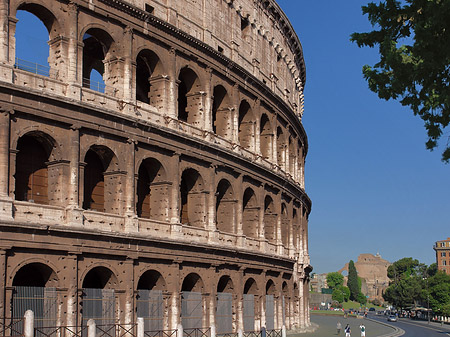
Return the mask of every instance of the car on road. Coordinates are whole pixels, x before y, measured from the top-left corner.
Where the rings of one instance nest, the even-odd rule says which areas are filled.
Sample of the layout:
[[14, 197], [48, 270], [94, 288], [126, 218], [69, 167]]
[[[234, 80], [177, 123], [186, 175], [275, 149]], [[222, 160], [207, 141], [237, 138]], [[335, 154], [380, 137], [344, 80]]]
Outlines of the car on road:
[[388, 322], [397, 322], [397, 317], [394, 315], [389, 315], [387, 319]]
[[370, 310], [368, 311], [372, 311], [371, 312], [376, 310], [374, 309], [376, 308], [372, 307], [368, 309]]

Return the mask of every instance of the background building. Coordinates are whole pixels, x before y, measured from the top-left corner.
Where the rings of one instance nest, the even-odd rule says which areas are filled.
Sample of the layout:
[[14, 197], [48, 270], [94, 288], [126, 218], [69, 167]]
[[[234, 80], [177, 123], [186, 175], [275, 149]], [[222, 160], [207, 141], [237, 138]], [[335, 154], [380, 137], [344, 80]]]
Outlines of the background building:
[[[145, 330], [169, 330], [213, 327], [218, 334], [280, 329], [298, 329], [309, 325], [308, 298], [310, 263], [308, 252], [308, 217], [312, 205], [304, 189], [304, 164], [309, 144], [302, 123], [305, 69], [301, 45], [285, 14], [273, 0], [226, 0], [208, 1], [186, 0], [28, 0], [0, 0], [0, 10], [0, 109], [0, 318], [7, 327], [21, 319], [26, 309], [34, 309], [36, 328], [61, 326], [84, 327], [90, 318], [102, 326], [134, 325], [138, 316], [145, 319]], [[49, 35], [47, 68], [16, 57], [18, 10], [29, 12], [41, 20]], [[91, 78], [94, 71], [102, 77], [98, 84]]]
[[[360, 254], [355, 264], [358, 275], [362, 280], [361, 291], [364, 295], [368, 296], [368, 300], [372, 301], [376, 299], [381, 302], [385, 302], [382, 296], [385, 290], [389, 285], [389, 279], [387, 275], [387, 270], [391, 263], [386, 260], [382, 259], [381, 255], [378, 252], [376, 255], [370, 254]], [[338, 272], [342, 273], [344, 270], [348, 272], [348, 263]]]
[[433, 248], [435, 250], [436, 254], [436, 261], [438, 269], [443, 271], [447, 274], [450, 275], [450, 238], [445, 239], [447, 240], [437, 241], [435, 244]]

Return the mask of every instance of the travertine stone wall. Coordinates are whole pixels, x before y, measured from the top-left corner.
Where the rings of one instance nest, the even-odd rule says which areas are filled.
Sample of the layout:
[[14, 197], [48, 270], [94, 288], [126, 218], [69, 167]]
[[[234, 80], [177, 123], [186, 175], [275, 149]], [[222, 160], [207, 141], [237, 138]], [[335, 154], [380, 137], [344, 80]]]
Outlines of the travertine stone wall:
[[[82, 311], [88, 288], [102, 289], [113, 294], [114, 319], [123, 325], [136, 322], [140, 290], [162, 291], [163, 305], [162, 329], [175, 330], [183, 320], [183, 292], [201, 292], [201, 325], [208, 328], [217, 326], [216, 308], [218, 292], [232, 293], [232, 334], [244, 330], [244, 295], [254, 295], [254, 331], [264, 327], [273, 313], [274, 329], [298, 329], [309, 325], [308, 298], [310, 264], [308, 250], [308, 218], [312, 204], [305, 191], [304, 168], [308, 144], [302, 123], [305, 70], [300, 42], [285, 15], [274, 1], [226, 0], [88, 0], [0, 0], [0, 23], [4, 28], [0, 34], [0, 170], [0, 317], [11, 317], [17, 287], [25, 286], [56, 289], [54, 325], [66, 326], [85, 325], [86, 313]], [[25, 68], [15, 55], [17, 10], [28, 11], [40, 19], [49, 32], [49, 70], [46, 74]], [[95, 88], [88, 77], [94, 68], [103, 75], [104, 87]], [[265, 300], [273, 297], [274, 313], [267, 312]]]

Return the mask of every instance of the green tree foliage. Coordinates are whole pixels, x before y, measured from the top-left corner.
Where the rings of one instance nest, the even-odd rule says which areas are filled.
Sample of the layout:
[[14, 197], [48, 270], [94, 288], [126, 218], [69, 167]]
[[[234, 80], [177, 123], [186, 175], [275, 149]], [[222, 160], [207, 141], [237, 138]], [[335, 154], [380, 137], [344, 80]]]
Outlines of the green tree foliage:
[[343, 275], [337, 272], [330, 272], [332, 273], [328, 273], [326, 278], [327, 282], [329, 288], [334, 289], [344, 283], [344, 279]]
[[[356, 42], [359, 47], [379, 47], [380, 60], [372, 67], [366, 64], [363, 68], [363, 75], [368, 82], [369, 88], [381, 98], [387, 100], [391, 99], [398, 100], [404, 106], [410, 107], [415, 115], [419, 116], [424, 122], [428, 137], [426, 146], [430, 151], [438, 146], [438, 141], [447, 129], [450, 122], [450, 21], [450, 0], [384, 0], [377, 4], [372, 2], [362, 8], [363, 15], [367, 15], [372, 26], [378, 28], [370, 32], [351, 34], [351, 41]], [[442, 154], [442, 160], [448, 163], [450, 159], [450, 145], [448, 139]]]
[[388, 302], [401, 309], [408, 307], [414, 306], [415, 301], [422, 299], [422, 285], [421, 279], [415, 276], [409, 276], [396, 281], [388, 287], [382, 297]]
[[348, 287], [342, 285], [338, 285], [333, 291], [332, 296], [332, 300], [338, 301], [340, 303], [346, 302], [349, 300], [350, 296], [350, 291]]
[[395, 262], [389, 266], [387, 272], [387, 276], [394, 282], [399, 280], [410, 276], [416, 272], [416, 270], [420, 265], [419, 261], [410, 257], [406, 258], [403, 258]]
[[355, 265], [354, 264], [353, 260], [350, 260], [348, 267], [348, 278], [347, 285], [350, 290], [350, 299], [356, 301], [357, 301], [358, 295], [360, 293], [360, 289], [358, 283], [358, 277]]
[[366, 296], [362, 293], [360, 292], [357, 297], [358, 304], [359, 302], [362, 305], [366, 304], [367, 300]]
[[429, 297], [425, 296], [424, 297], [429, 299], [430, 307], [433, 311], [435, 313], [439, 315], [450, 316], [450, 276], [446, 274], [442, 271], [437, 271], [434, 275], [425, 280], [424, 281], [428, 284], [425, 284], [425, 295], [429, 295]]

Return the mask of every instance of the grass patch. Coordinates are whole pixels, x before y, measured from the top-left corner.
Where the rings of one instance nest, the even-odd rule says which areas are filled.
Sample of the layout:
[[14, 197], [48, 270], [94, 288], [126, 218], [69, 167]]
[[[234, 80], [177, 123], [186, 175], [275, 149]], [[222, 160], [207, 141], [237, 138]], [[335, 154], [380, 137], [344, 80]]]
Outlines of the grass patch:
[[355, 310], [359, 310], [360, 307], [362, 311], [363, 309], [367, 307], [368, 308], [374, 307], [376, 311], [377, 310], [385, 310], [384, 308], [380, 306], [376, 306], [371, 303], [367, 303], [367, 304], [362, 306], [357, 302], [353, 301], [343, 302], [343, 308], [346, 310], [350, 310], [348, 309], [352, 308]]
[[[313, 314], [317, 314], [333, 316], [344, 316], [344, 312], [343, 311], [325, 310], [311, 310], [310, 312]], [[352, 317], [354, 317], [357, 315], [353, 314], [348, 316]]]

